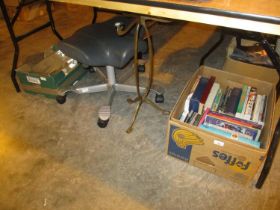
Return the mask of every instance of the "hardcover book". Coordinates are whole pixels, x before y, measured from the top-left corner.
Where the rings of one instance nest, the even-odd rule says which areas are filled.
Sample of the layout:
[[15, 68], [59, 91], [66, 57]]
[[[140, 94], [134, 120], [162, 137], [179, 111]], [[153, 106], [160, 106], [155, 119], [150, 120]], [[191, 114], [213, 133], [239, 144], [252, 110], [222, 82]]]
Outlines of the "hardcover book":
[[260, 135], [260, 131], [259, 129], [251, 128], [237, 124], [221, 120], [208, 115], [207, 115], [205, 119], [204, 124], [211, 124], [220, 127], [229, 131], [235, 132], [249, 136], [250, 136], [250, 138], [256, 141], [258, 141]]
[[215, 77], [211, 76], [208, 80], [208, 82], [202, 94], [202, 96], [200, 100], [198, 113], [201, 114], [202, 114], [202, 113], [204, 110], [204, 106], [209, 95], [215, 80]]
[[222, 91], [223, 90], [219, 89], [215, 97], [214, 102], [211, 108], [211, 110], [216, 111], [217, 111], [220, 103], [220, 101], [222, 97]]
[[248, 86], [247, 85], [243, 85], [242, 90], [242, 92], [239, 102], [236, 114], [235, 115], [236, 117], [240, 117], [242, 116], [242, 112], [246, 97], [247, 93]]
[[226, 111], [224, 112], [233, 116], [235, 116], [240, 98], [241, 97], [242, 89], [238, 88], [233, 88], [228, 99], [226, 103], [226, 106], [224, 111]]
[[224, 93], [221, 101], [219, 105], [218, 112], [223, 113], [225, 112], [226, 105], [232, 90], [231, 88], [227, 87]]
[[214, 102], [216, 96], [220, 88], [220, 84], [215, 82], [212, 87], [207, 99], [204, 106], [204, 112], [207, 108], [211, 108]]
[[251, 89], [250, 85], [249, 87], [248, 85], [246, 95], [244, 103], [241, 114], [240, 113], [240, 118], [243, 119], [245, 119], [245, 113], [246, 107], [248, 100]]
[[236, 136], [229, 132], [224, 131], [214, 128], [212, 128], [208, 126], [202, 124], [201, 126], [200, 124], [200, 128], [209, 132], [222, 136], [226, 138], [228, 138], [239, 141], [246, 144], [250, 145], [257, 148], [260, 148], [260, 142], [256, 141], [252, 141], [252, 140], [239, 136], [241, 137], [236, 137]]
[[249, 94], [248, 99], [246, 106], [245, 112], [244, 114], [244, 118], [247, 120], [252, 120], [253, 111], [256, 99], [257, 93], [257, 89], [253, 87], [252, 87]]
[[205, 89], [209, 79], [205, 77], [201, 77], [197, 86], [196, 89], [195, 89], [190, 101], [189, 107], [189, 111], [198, 112], [199, 108], [199, 104], [204, 90]]
[[257, 122], [259, 121], [259, 115], [262, 101], [262, 97], [261, 95], [257, 95], [255, 104], [253, 114], [252, 121]]

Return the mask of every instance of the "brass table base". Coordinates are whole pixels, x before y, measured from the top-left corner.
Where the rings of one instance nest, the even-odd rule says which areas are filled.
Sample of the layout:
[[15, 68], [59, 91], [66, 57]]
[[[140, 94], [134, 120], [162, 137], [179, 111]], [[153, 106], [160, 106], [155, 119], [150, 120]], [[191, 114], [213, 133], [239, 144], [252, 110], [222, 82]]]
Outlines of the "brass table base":
[[[146, 103], [150, 105], [156, 109], [162, 112], [162, 114], [169, 114], [170, 112], [164, 109], [157, 105], [152, 101], [148, 98], [152, 86], [153, 80], [153, 50], [151, 36], [147, 27], [146, 22], [146, 21], [150, 19], [149, 17], [141, 16], [137, 18], [135, 33], [134, 42], [134, 69], [135, 77], [137, 92], [137, 97], [134, 99], [130, 99], [126, 100], [130, 103], [138, 103], [137, 105], [130, 125], [126, 131], [128, 133], [132, 132], [133, 128], [134, 125], [140, 109], [143, 103]], [[145, 32], [148, 43], [148, 69], [149, 73], [148, 80], [145, 92], [141, 95], [140, 90], [139, 74], [138, 69], [137, 70], [139, 60], [138, 59], [138, 46], [139, 32], [141, 28], [142, 27], [143, 27]]]

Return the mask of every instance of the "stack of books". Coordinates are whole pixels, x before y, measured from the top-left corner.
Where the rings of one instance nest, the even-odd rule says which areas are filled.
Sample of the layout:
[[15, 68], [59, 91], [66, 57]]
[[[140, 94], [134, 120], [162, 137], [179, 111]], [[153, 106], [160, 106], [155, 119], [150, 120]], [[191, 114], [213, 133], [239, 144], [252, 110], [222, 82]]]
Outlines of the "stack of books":
[[264, 125], [267, 103], [267, 96], [258, 94], [257, 88], [249, 86], [245, 84], [239, 84], [238, 87], [229, 86], [223, 89], [220, 84], [216, 82], [216, 78], [212, 76], [211, 77], [199, 76], [196, 81], [190, 93], [185, 102], [184, 111], [180, 117], [180, 121], [187, 123], [216, 134], [248, 144], [255, 147], [260, 148], [260, 142], [259, 138]]

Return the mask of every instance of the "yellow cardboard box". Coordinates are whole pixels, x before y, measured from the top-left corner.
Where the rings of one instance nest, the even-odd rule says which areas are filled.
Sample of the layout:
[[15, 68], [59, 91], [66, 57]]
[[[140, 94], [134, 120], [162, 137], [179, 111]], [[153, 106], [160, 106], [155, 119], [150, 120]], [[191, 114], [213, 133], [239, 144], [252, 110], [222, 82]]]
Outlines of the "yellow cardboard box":
[[[273, 84], [232, 73], [219, 70], [207, 67], [200, 67], [188, 83], [181, 94], [173, 110], [170, 115], [168, 126], [167, 145], [167, 154], [185, 161], [192, 165], [244, 185], [248, 184], [253, 179], [259, 168], [265, 159], [270, 143], [272, 136], [272, 121], [274, 113], [275, 100], [276, 96], [275, 87]], [[179, 121], [180, 117], [184, 109], [185, 100], [189, 94], [196, 80], [199, 75], [210, 77], [211, 76], [215, 76], [218, 83], [223, 87], [236, 82], [256, 87], [259, 94], [264, 94], [268, 96], [267, 111], [264, 127], [260, 138], [262, 143], [261, 148], [255, 148], [249, 145], [202, 130], [198, 127]]]

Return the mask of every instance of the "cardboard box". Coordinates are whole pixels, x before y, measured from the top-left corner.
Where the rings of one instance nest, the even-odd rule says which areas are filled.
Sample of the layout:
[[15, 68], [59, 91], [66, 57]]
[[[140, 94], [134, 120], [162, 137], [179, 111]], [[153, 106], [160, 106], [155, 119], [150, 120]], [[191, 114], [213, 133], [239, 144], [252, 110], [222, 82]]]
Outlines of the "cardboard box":
[[[275, 100], [276, 96], [275, 87], [273, 84], [266, 82], [215, 69], [207, 67], [201, 67], [193, 76], [184, 89], [173, 110], [170, 115], [168, 126], [167, 145], [167, 154], [185, 161], [192, 165], [244, 185], [249, 184], [265, 159], [270, 143], [272, 136], [272, 121], [274, 113]], [[231, 83], [236, 83], [247, 84], [258, 88], [258, 93], [268, 95], [268, 107], [264, 127], [260, 138], [262, 143], [262, 145], [260, 149], [252, 147], [252, 146], [205, 131], [197, 127], [180, 121], [179, 119], [183, 111], [185, 100], [189, 94], [199, 74], [207, 77], [214, 76], [216, 77], [216, 81], [220, 83], [221, 87], [224, 88]]]
[[44, 95], [52, 98], [58, 95], [64, 95], [65, 90], [69, 89], [75, 81], [79, 80], [86, 72], [84, 68], [74, 60], [66, 56], [59, 51], [55, 51], [53, 48], [46, 50], [45, 54], [40, 54], [36, 55], [29, 59], [27, 63], [16, 69], [16, 75], [20, 85], [21, 89], [28, 93], [36, 93]]
[[71, 87], [78, 81], [86, 74], [87, 70], [85, 69], [81, 66], [80, 66], [76, 68], [76, 71], [75, 71], [69, 75], [67, 77], [62, 83], [55, 88], [42, 87], [42, 86], [35, 84], [24, 84], [20, 83], [20, 89], [27, 93], [32, 94], [39, 94], [45, 96], [45, 97], [55, 99], [57, 95], [58, 96], [64, 96], [67, 91], [71, 90]]
[[[223, 69], [223, 70], [241, 75], [248, 76], [254, 78], [272, 83], [276, 85], [277, 84], [279, 80], [279, 76], [276, 70], [276, 69], [264, 67], [265, 66], [260, 66], [247, 63], [235, 60], [230, 57], [233, 51], [236, 46], [236, 42], [233, 38], [227, 49], [227, 55]], [[254, 44], [254, 42], [247, 40], [242, 40], [242, 45], [245, 46], [249, 46], [253, 44]]]

